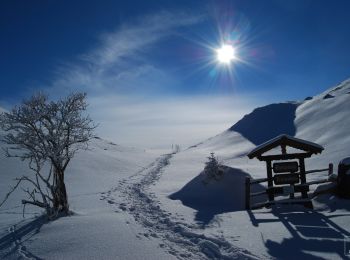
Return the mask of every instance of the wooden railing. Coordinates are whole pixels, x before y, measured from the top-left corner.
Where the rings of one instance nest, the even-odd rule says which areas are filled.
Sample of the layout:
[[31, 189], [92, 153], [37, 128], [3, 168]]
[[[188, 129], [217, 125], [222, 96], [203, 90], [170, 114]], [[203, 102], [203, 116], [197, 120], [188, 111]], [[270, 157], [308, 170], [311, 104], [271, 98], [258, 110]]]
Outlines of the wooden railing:
[[[256, 203], [251, 206], [251, 198], [263, 195], [267, 195], [272, 192], [274, 195], [283, 194], [284, 192], [284, 187], [290, 187], [288, 186], [280, 186], [268, 187], [263, 191], [251, 193], [251, 185], [257, 184], [265, 182], [268, 182], [268, 178], [253, 179], [249, 177], [246, 177], [245, 184], [245, 205], [246, 209], [256, 209], [275, 204], [284, 204], [303, 203], [310, 202], [310, 199], [300, 198], [294, 198], [294, 193], [292, 198], [280, 200], [273, 200], [267, 201], [260, 203]], [[293, 192], [309, 192], [309, 186], [317, 184], [333, 182], [334, 180], [330, 177], [333, 173], [333, 164], [329, 164], [328, 168], [305, 171], [305, 174], [317, 173], [328, 171], [328, 178], [320, 180], [307, 182], [306, 183], [293, 185]], [[300, 174], [299, 172], [294, 174]]]

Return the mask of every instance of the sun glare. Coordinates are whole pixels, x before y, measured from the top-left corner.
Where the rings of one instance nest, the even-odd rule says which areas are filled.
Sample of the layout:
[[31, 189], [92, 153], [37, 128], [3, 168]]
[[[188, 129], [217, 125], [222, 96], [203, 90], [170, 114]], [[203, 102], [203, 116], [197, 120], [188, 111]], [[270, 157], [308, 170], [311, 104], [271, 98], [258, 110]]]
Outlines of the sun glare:
[[217, 54], [217, 58], [220, 63], [229, 64], [236, 58], [235, 54], [235, 50], [233, 46], [231, 45], [225, 44], [220, 47], [220, 48], [216, 50]]

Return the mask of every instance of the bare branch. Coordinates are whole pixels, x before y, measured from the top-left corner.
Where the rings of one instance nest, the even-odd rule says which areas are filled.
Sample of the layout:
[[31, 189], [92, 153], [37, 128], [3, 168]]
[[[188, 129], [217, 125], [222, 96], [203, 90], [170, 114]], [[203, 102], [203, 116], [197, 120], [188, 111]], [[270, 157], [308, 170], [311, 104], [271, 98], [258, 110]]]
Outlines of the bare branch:
[[23, 180], [24, 179], [19, 179], [15, 185], [16, 186], [13, 186], [10, 190], [5, 196], [4, 200], [0, 203], [0, 207], [4, 204], [12, 193], [16, 190], [19, 185]]
[[37, 206], [43, 208], [47, 208], [47, 205], [39, 201], [34, 201], [22, 200], [22, 204], [29, 204]]
[[[96, 127], [93, 123], [89, 116], [85, 115], [87, 105], [85, 93], [73, 93], [65, 98], [57, 101], [49, 101], [48, 96], [42, 93], [38, 93], [29, 99], [24, 101], [20, 106], [15, 107], [8, 113], [4, 113], [0, 114], [0, 126], [6, 133], [1, 140], [8, 145], [5, 150], [7, 157], [17, 157], [28, 162], [29, 169], [33, 171], [35, 175], [32, 179], [26, 176], [17, 179], [16, 189], [21, 181], [27, 181], [33, 185], [34, 190], [24, 190], [29, 196], [32, 202], [25, 201], [25, 204], [39, 205], [46, 205], [46, 210], [52, 204], [54, 208], [68, 211], [68, 204], [66, 190], [64, 180], [64, 174], [67, 167], [76, 152], [82, 149], [87, 149], [89, 140], [94, 136], [93, 132]], [[48, 162], [51, 167], [49, 172], [45, 174], [43, 172], [44, 167]], [[40, 194], [43, 202], [38, 201], [35, 194]], [[13, 191], [12, 189], [5, 199], [6, 200]]]
[[26, 204], [23, 204], [22, 215], [22, 216], [24, 219], [25, 209]]

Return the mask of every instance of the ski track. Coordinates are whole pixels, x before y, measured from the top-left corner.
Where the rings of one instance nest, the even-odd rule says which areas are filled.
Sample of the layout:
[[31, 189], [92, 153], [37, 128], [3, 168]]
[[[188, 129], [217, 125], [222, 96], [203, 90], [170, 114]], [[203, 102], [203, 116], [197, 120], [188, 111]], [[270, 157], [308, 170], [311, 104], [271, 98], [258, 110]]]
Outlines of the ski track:
[[158, 158], [144, 169], [138, 172], [130, 177], [119, 182], [118, 186], [102, 194], [101, 200], [106, 200], [110, 205], [115, 205], [120, 209], [115, 212], [124, 212], [132, 215], [136, 222], [143, 226], [146, 232], [137, 234], [137, 238], [155, 239], [159, 240], [159, 246], [170, 254], [179, 259], [259, 259], [246, 250], [237, 247], [231, 244], [222, 237], [210, 237], [201, 233], [201, 227], [184, 223], [176, 220], [171, 213], [161, 209], [160, 204], [155, 195], [149, 191], [149, 187], [158, 181], [165, 167], [169, 164], [174, 153], [170, 154], [166, 154]]

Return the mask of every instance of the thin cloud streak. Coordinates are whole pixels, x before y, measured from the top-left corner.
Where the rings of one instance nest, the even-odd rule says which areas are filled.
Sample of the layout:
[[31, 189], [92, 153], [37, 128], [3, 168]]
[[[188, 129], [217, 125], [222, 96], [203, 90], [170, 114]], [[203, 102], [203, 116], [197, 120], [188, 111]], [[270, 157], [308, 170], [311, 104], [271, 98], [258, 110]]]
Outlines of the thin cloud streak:
[[181, 12], [168, 12], [164, 11], [151, 16], [147, 16], [139, 19], [131, 24], [125, 24], [115, 31], [111, 33], [105, 33], [100, 38], [100, 44], [94, 49], [89, 52], [79, 56], [79, 61], [74, 63], [66, 63], [56, 70], [56, 76], [50, 91], [61, 93], [79, 89], [94, 94], [109, 91], [116, 93], [125, 93], [158, 91], [172, 82], [177, 80], [162, 69], [157, 67], [144, 57], [156, 43], [176, 33], [176, 30], [184, 26], [188, 26], [199, 23], [203, 20], [202, 16], [196, 16]]
[[226, 129], [252, 108], [251, 99], [234, 99], [226, 97], [187, 96], [168, 96], [167, 89], [182, 83], [173, 74], [163, 68], [157, 68], [147, 57], [149, 51], [150, 53], [159, 41], [178, 33], [177, 29], [202, 22], [203, 17], [190, 15], [182, 12], [161, 12], [155, 15], [143, 17], [132, 23], [122, 25], [115, 32], [103, 34], [100, 38], [100, 43], [96, 48], [78, 56], [78, 62], [68, 63], [57, 69], [55, 78], [50, 88], [44, 88], [54, 97], [61, 96], [73, 91], [83, 91], [88, 93], [89, 111], [92, 117], [101, 126], [96, 130], [100, 136], [121, 144], [147, 148], [166, 147], [174, 143], [184, 146], [188, 146], [214, 135]]
[[120, 29], [113, 33], [109, 33], [102, 36], [102, 46], [96, 51], [86, 56], [86, 59], [92, 63], [102, 66], [115, 63], [124, 56], [135, 56], [135, 54], [142, 54], [144, 47], [152, 44], [174, 33], [174, 29], [184, 26], [195, 24], [199, 22], [203, 19], [201, 16], [195, 16], [180, 12], [168, 12], [164, 11], [154, 15], [145, 17], [142, 19], [131, 25], [125, 25]]

